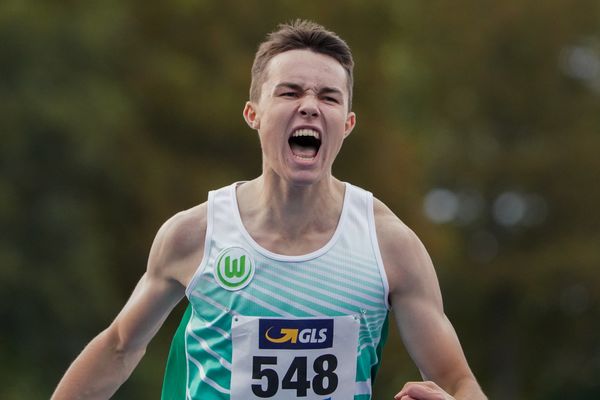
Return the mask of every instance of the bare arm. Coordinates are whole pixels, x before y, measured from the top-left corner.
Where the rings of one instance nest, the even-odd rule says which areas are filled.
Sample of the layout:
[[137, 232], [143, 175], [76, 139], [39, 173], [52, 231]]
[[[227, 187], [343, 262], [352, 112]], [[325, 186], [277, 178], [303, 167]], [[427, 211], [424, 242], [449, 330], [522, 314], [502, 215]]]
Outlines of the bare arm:
[[390, 286], [390, 299], [394, 315], [403, 341], [409, 353], [419, 369], [425, 382], [410, 382], [394, 398], [407, 400], [450, 399], [486, 399], [469, 367], [454, 329], [444, 312], [442, 298], [436, 274], [429, 255], [418, 237], [391, 212], [384, 204], [377, 201], [375, 211], [378, 237], [386, 272]]
[[90, 399], [109, 399], [130, 375], [145, 353], [146, 347], [171, 311], [184, 295], [185, 286], [202, 257], [205, 231], [206, 227], [205, 206], [199, 206], [193, 209], [178, 214], [165, 223], [158, 232], [151, 249], [148, 262], [147, 270], [138, 283], [127, 303], [110, 326], [93, 339], [71, 365], [59, 383], [52, 397], [53, 400]]

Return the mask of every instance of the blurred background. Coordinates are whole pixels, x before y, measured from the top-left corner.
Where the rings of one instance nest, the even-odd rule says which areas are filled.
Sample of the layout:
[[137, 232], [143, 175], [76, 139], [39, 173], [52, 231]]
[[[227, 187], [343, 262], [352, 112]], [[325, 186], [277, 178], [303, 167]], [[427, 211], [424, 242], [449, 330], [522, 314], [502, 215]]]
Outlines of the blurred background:
[[[600, 145], [600, 3], [594, 0], [416, 1], [245, 1], [173, 0], [165, 3], [134, 0], [49, 1], [4, 0], [0, 6], [0, 399], [46, 399], [68, 366], [89, 340], [112, 321], [145, 269], [147, 253], [158, 227], [173, 214], [204, 201], [208, 190], [260, 174], [260, 149], [255, 133], [246, 127], [241, 112], [248, 93], [251, 63], [258, 43], [279, 23], [299, 17], [313, 19], [340, 34], [352, 46], [356, 64], [354, 105], [359, 121], [334, 167], [336, 175], [374, 192], [420, 235], [436, 264], [449, 316], [459, 334], [471, 366], [487, 394], [494, 399], [599, 399], [600, 391]], [[180, 305], [166, 323], [133, 376], [116, 395], [115, 399], [158, 399], [169, 343], [185, 305]], [[406, 381], [420, 378], [393, 329], [375, 391], [376, 399], [390, 399]]]

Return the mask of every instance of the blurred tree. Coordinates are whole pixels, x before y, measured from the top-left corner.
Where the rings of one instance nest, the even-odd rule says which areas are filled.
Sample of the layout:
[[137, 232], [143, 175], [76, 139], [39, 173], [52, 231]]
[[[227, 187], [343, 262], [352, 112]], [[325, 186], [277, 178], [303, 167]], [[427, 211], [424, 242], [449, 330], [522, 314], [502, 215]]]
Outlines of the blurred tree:
[[[590, 0], [510, 1], [500, 3], [460, 0], [456, 2], [339, 1], [298, 3], [272, 0], [262, 2], [187, 0], [164, 3], [135, 1], [41, 2], [8, 0], [0, 4], [0, 281], [0, 371], [6, 383], [0, 387], [1, 399], [46, 398], [72, 359], [95, 334], [110, 322], [143, 272], [146, 256], [155, 231], [172, 213], [204, 201], [207, 190], [260, 173], [260, 147], [241, 119], [241, 110], [247, 95], [253, 54], [259, 41], [278, 23], [296, 18], [312, 18], [339, 33], [353, 47], [356, 63], [355, 109], [359, 126], [347, 141], [336, 167], [336, 175], [373, 191], [421, 236], [437, 264], [448, 313], [457, 330], [474, 371], [492, 399], [591, 399], [600, 397], [599, 298], [599, 186], [600, 50], [599, 3]], [[154, 341], [141, 365], [115, 398], [157, 398], [170, 336], [178, 321], [176, 312]], [[419, 378], [393, 330], [376, 390], [376, 398], [390, 398], [407, 380]]]

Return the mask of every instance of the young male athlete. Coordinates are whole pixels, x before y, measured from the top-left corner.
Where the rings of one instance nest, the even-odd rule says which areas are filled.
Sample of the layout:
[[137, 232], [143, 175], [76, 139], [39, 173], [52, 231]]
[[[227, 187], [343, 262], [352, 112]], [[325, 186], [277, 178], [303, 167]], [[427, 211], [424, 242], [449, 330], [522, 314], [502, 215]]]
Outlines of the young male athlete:
[[106, 399], [113, 395], [139, 362], [149, 342], [175, 305], [186, 295], [191, 305], [172, 347], [162, 398], [213, 400], [285, 399], [371, 399], [373, 379], [381, 360], [389, 309], [393, 312], [404, 343], [425, 381], [406, 383], [395, 399], [485, 399], [466, 361], [453, 327], [444, 314], [439, 287], [431, 260], [418, 238], [382, 203], [363, 190], [332, 177], [332, 165], [344, 141], [355, 126], [356, 116], [351, 110], [353, 60], [344, 40], [312, 22], [300, 21], [279, 27], [259, 48], [253, 65], [250, 98], [242, 113], [249, 126], [258, 132], [264, 160], [260, 177], [210, 192], [207, 202], [171, 217], [159, 230], [150, 252], [147, 270], [116, 320], [90, 343], [68, 369], [52, 399]]

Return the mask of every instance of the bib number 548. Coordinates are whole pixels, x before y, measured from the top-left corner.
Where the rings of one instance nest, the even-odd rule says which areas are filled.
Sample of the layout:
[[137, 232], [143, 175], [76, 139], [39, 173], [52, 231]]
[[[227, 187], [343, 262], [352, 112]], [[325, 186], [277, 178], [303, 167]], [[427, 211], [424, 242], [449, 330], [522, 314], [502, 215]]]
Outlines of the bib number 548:
[[[281, 382], [281, 389], [296, 390], [296, 397], [307, 397], [308, 391], [311, 387], [313, 392], [318, 395], [328, 395], [334, 393], [338, 385], [338, 377], [335, 372], [338, 362], [337, 358], [332, 354], [327, 354], [317, 357], [314, 361], [312, 367], [315, 374], [311, 381], [308, 378], [308, 360], [306, 356], [299, 356], [294, 358], [291, 363]], [[254, 356], [252, 363], [252, 379], [260, 382], [251, 385], [252, 391], [257, 397], [264, 398], [269, 398], [275, 396], [280, 387], [280, 378], [277, 370], [268, 367], [277, 365], [277, 357], [273, 356]], [[267, 378], [265, 387], [263, 378]]]

